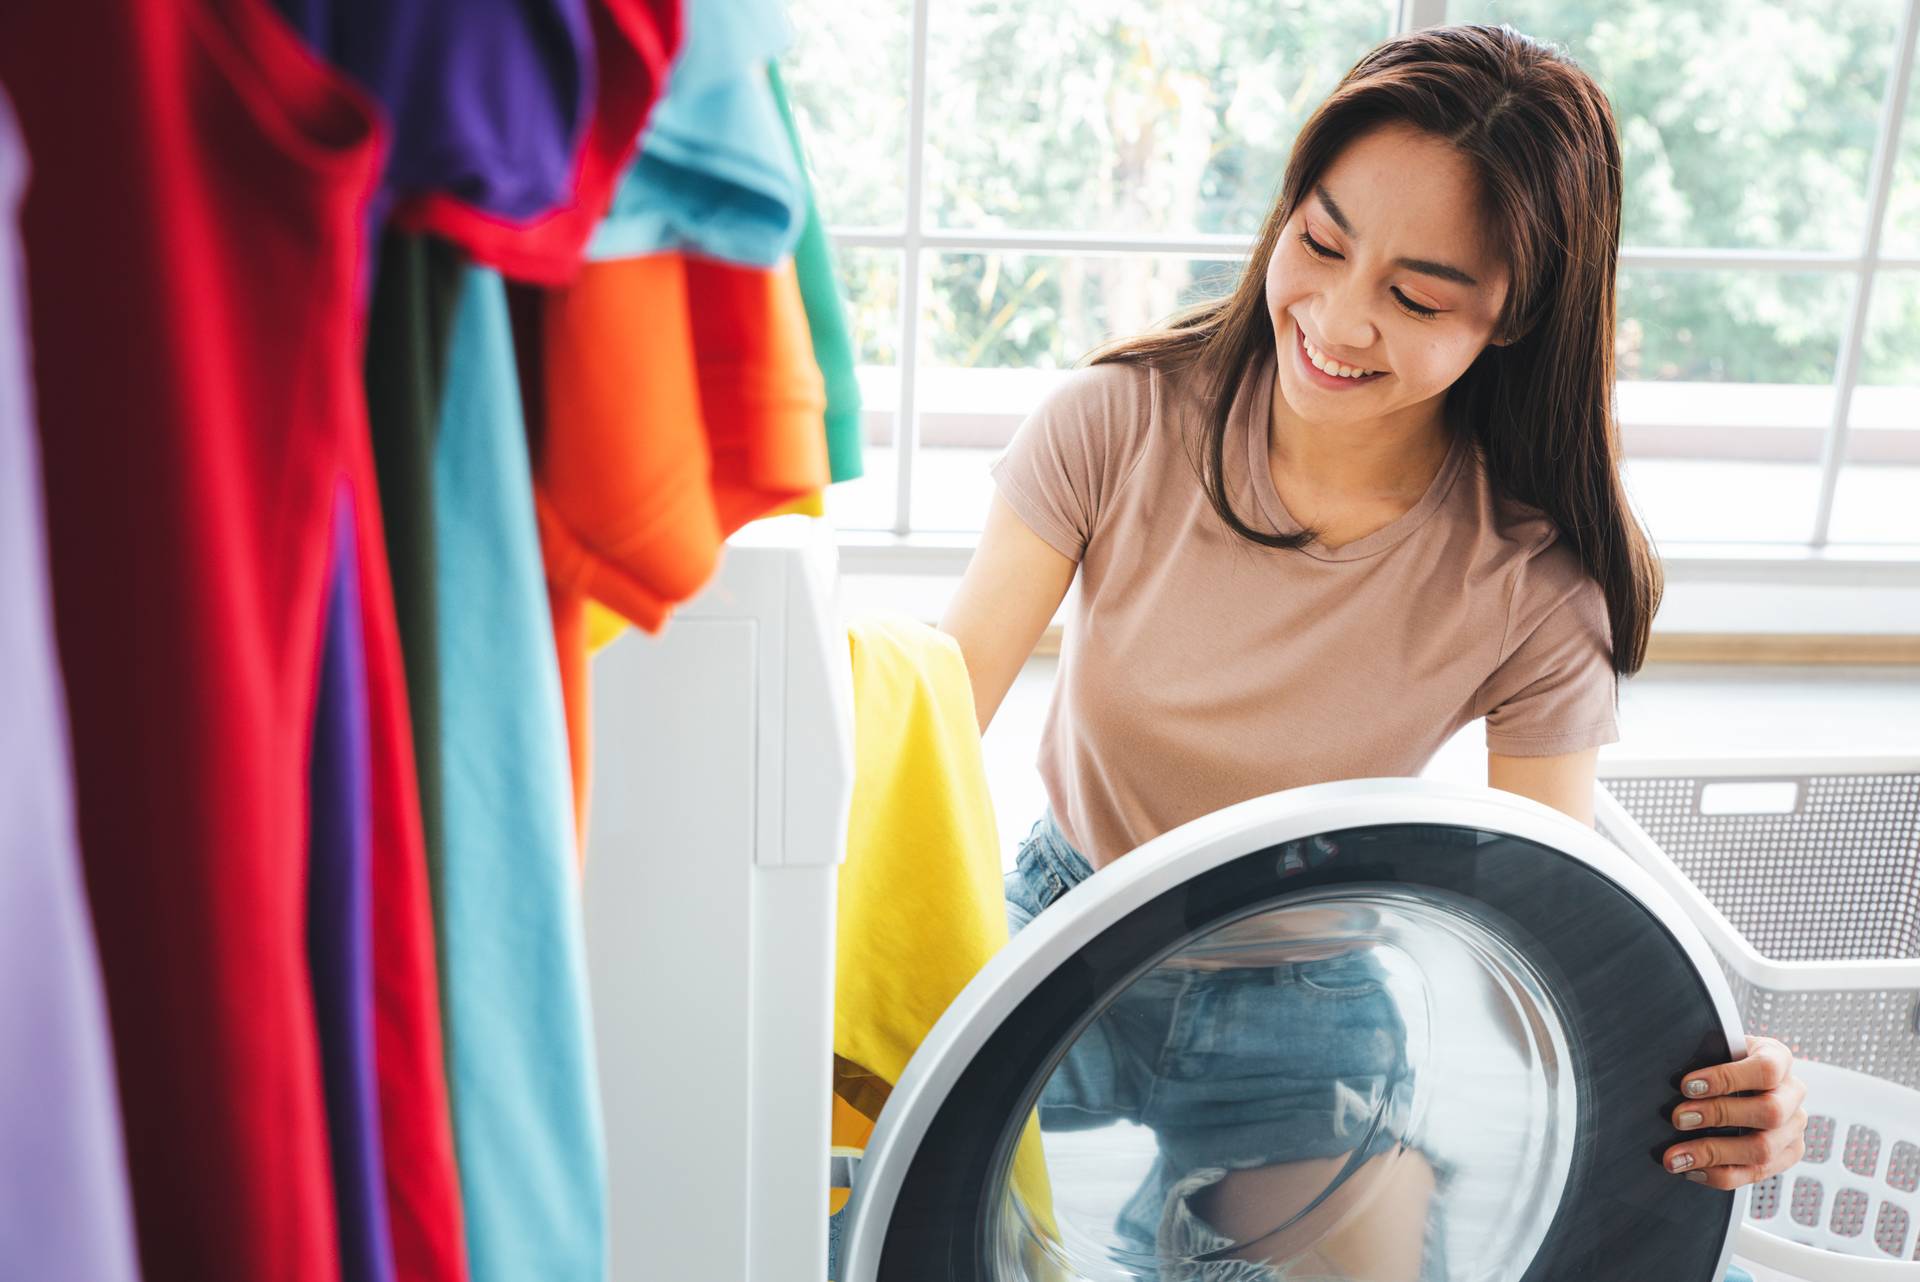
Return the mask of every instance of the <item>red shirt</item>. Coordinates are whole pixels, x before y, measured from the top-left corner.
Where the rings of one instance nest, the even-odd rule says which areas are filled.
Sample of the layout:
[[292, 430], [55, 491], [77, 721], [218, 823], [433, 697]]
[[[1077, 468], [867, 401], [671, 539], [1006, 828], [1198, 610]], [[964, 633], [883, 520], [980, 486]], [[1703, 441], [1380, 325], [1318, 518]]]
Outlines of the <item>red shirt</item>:
[[339, 1273], [306, 944], [306, 782], [332, 491], [343, 477], [357, 495], [370, 701], [377, 1064], [397, 1277], [457, 1279], [465, 1274], [406, 706], [362, 400], [357, 307], [362, 221], [382, 145], [363, 99], [303, 49], [262, 0], [67, 0], [0, 7], [0, 77], [14, 97], [36, 173], [22, 212], [59, 648], [69, 693], [81, 843], [109, 1003], [143, 1267], [148, 1280], [329, 1280]]

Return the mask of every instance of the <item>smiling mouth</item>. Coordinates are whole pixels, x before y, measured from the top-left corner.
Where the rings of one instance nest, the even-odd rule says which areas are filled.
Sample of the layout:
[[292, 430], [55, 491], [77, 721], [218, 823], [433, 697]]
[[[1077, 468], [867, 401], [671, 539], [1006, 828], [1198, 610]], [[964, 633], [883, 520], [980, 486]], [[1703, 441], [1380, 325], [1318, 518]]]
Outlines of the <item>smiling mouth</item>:
[[1334, 360], [1316, 349], [1306, 337], [1304, 330], [1296, 320], [1297, 345], [1303, 363], [1330, 386], [1343, 386], [1367, 383], [1384, 375], [1385, 371], [1372, 371], [1358, 372], [1356, 368]]

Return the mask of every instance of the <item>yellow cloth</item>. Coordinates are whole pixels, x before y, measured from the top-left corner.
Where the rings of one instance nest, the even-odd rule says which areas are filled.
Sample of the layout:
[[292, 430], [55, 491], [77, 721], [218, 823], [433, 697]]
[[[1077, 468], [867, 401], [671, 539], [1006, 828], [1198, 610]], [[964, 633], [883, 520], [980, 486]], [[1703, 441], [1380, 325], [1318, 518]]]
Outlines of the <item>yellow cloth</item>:
[[596, 601], [589, 599], [586, 605], [586, 624], [587, 646], [590, 653], [596, 653], [624, 633], [629, 625], [626, 618]]
[[824, 491], [816, 491], [809, 494], [803, 495], [769, 512], [765, 519], [790, 514], [796, 514], [820, 518], [825, 518]]
[[[848, 620], [855, 712], [855, 770], [846, 859], [839, 876], [834, 1045], [837, 1081], [870, 1074], [860, 1086], [843, 1086], [835, 1113], [834, 1146], [858, 1150], [866, 1141], [857, 1123], [874, 1115], [878, 1088], [896, 1083], [913, 1053], [945, 1008], [1008, 938], [999, 845], [968, 674], [957, 641], [929, 626], [893, 612], [863, 612]], [[1032, 1216], [1051, 1232], [1052, 1212], [1037, 1122], [1030, 1118], [1014, 1160], [1013, 1185]]]

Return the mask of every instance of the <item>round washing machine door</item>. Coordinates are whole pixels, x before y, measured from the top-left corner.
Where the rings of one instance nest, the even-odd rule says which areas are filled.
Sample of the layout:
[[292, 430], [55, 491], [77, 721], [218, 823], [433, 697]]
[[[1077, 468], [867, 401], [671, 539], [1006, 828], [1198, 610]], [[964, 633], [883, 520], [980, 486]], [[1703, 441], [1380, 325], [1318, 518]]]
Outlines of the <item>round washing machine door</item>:
[[1660, 887], [1592, 829], [1513, 795], [1431, 780], [1353, 780], [1276, 793], [1212, 814], [1152, 841], [1070, 892], [1026, 927], [956, 1000], [915, 1056], [880, 1118], [856, 1181], [841, 1282], [1323, 1282], [1709, 1282], [1725, 1268], [1742, 1198], [1679, 1178], [1660, 1167], [1680, 1075], [1744, 1047], [1727, 987], [1704, 941]]

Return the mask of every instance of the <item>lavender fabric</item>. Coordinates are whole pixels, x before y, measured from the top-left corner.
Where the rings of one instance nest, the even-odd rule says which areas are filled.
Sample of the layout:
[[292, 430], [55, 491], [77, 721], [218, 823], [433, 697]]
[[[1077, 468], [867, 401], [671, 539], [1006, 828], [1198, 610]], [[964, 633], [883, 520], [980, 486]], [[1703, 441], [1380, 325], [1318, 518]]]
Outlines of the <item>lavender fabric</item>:
[[276, 0], [281, 10], [317, 53], [359, 82], [385, 110], [390, 130], [387, 167], [371, 225], [377, 230], [393, 207], [410, 195], [438, 192], [486, 213], [520, 222], [562, 205], [572, 190], [574, 156], [594, 103], [594, 48], [586, 0]]
[[391, 1282], [394, 1270], [384, 1188], [374, 1043], [371, 912], [371, 792], [367, 685], [356, 553], [355, 513], [350, 489], [343, 480], [335, 498], [330, 575], [314, 721], [310, 772], [308, 950], [321, 1055], [343, 1282]]
[[0, 948], [0, 1088], [0, 1271], [11, 1277], [78, 1282], [121, 1282], [138, 1278], [114, 1069], [91, 919], [77, 850], [64, 693], [54, 646], [42, 510], [41, 469], [31, 409], [22, 252], [15, 219], [26, 180], [26, 157], [9, 102], [0, 90], [0, 709]]

